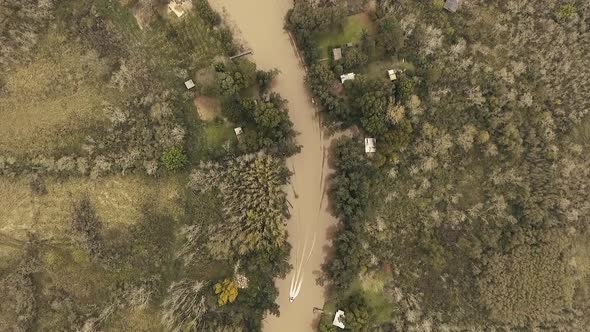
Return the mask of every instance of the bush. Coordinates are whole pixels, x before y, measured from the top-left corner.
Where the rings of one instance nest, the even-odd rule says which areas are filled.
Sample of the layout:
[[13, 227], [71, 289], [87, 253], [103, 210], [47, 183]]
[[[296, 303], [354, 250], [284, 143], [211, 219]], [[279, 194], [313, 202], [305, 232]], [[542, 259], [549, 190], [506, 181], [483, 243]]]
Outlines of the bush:
[[369, 59], [367, 55], [363, 51], [356, 47], [347, 48], [344, 52], [343, 61], [343, 67], [347, 70], [353, 70], [361, 68], [367, 65]]
[[234, 303], [238, 295], [238, 289], [235, 282], [228, 278], [227, 278], [222, 281], [214, 285], [215, 294], [219, 295], [218, 296], [218, 305], [222, 306], [228, 303]]
[[87, 196], [83, 196], [79, 201], [74, 204], [72, 216], [72, 228], [81, 235], [83, 245], [91, 256], [96, 256], [100, 254], [102, 250], [102, 237], [101, 233], [102, 229], [102, 222], [97, 215], [95, 210]]
[[168, 149], [164, 152], [162, 157], [162, 161], [165, 167], [169, 171], [176, 171], [182, 169], [186, 166], [188, 162], [188, 158], [183, 148], [177, 146]]
[[256, 80], [259, 87], [261, 93], [263, 93], [267, 92], [270, 87], [271, 84], [275, 77], [279, 74], [279, 70], [275, 69], [268, 71], [257, 70], [256, 75]]
[[405, 43], [405, 38], [404, 33], [399, 23], [395, 17], [390, 16], [381, 20], [378, 25], [379, 34], [378, 35], [378, 41], [385, 49], [388, 54], [392, 55], [400, 51], [404, 47]]
[[34, 176], [31, 180], [29, 184], [31, 191], [35, 194], [41, 196], [47, 194], [47, 189], [44, 181], [41, 177], [37, 176]]
[[565, 20], [569, 19], [576, 13], [576, 9], [575, 5], [570, 3], [571, 4], [565, 4], [560, 7], [557, 12], [557, 17], [560, 19]]
[[211, 8], [207, 0], [197, 0], [194, 1], [196, 9], [200, 16], [209, 24], [213, 26], [217, 26], [217, 25], [221, 24], [221, 16]]
[[400, 102], [405, 103], [410, 99], [414, 92], [414, 82], [410, 79], [404, 76], [401, 76], [398, 80], [396, 87], [396, 97]]

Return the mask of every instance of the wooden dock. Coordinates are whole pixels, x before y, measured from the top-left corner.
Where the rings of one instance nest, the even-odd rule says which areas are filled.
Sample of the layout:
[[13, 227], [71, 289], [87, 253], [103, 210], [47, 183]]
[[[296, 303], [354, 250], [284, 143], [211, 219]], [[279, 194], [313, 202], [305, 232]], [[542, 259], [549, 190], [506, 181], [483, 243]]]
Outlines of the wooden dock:
[[243, 52], [230, 57], [229, 59], [232, 60], [236, 58], [237, 58], [250, 54], [254, 53], [251, 51], [253, 50], [247, 50]]

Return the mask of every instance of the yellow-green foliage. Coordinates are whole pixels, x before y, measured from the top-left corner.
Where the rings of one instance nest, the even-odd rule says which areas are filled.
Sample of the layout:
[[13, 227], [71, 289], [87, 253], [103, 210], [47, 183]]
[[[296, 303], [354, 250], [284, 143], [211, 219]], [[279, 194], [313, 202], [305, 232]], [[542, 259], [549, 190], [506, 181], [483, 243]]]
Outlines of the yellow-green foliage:
[[30, 63], [18, 66], [8, 73], [6, 80], [6, 94], [0, 97], [0, 153], [7, 152], [14, 155], [30, 153], [44, 153], [59, 149], [72, 149], [79, 145], [85, 134], [85, 129], [103, 119], [102, 104], [107, 100], [111, 103], [116, 102], [119, 97], [116, 91], [107, 87], [106, 83], [110, 69], [95, 51], [86, 49], [54, 31], [50, 31], [40, 44], [35, 56]]
[[570, 3], [569, 4], [565, 4], [558, 8], [557, 15], [560, 19], [570, 19], [576, 12], [576, 7], [574, 4]]
[[444, 0], [433, 0], [433, 6], [438, 9], [442, 9], [444, 6]]
[[222, 306], [228, 303], [233, 303], [236, 299], [238, 295], [238, 290], [237, 286], [233, 280], [228, 277], [221, 282], [215, 284], [214, 287], [215, 292], [218, 296], [218, 305]]

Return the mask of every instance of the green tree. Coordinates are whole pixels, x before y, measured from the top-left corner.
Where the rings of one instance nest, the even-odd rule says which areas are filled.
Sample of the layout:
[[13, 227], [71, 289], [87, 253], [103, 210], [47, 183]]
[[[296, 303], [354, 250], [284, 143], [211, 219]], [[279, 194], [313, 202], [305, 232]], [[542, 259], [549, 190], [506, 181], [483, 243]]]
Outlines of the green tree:
[[335, 249], [332, 259], [324, 266], [325, 272], [337, 290], [346, 290], [358, 276], [359, 272], [368, 264], [369, 258], [368, 254], [361, 244], [366, 238], [366, 233], [364, 225], [372, 208], [372, 197], [378, 197], [381, 189], [377, 180], [375, 170], [366, 157], [362, 143], [350, 138], [345, 138], [337, 141], [334, 148], [332, 161], [336, 172], [332, 179], [329, 193], [336, 215], [343, 221], [344, 226], [337, 234], [333, 242]]
[[293, 128], [293, 124], [290, 119], [286, 107], [286, 101], [281, 98], [278, 94], [272, 93], [268, 102], [259, 101], [254, 112], [254, 122], [257, 127], [257, 146], [265, 149], [270, 153], [280, 156], [289, 156], [297, 152], [299, 148], [296, 144], [295, 139], [296, 134]]
[[217, 84], [219, 89], [219, 93], [224, 97], [228, 97], [236, 95], [245, 89], [251, 86], [255, 83], [256, 75], [256, 68], [255, 64], [247, 60], [234, 60], [221, 65], [216, 63], [215, 67], [217, 74]]
[[319, 332], [337, 332], [336, 327], [333, 325], [332, 320], [333, 316], [322, 315], [322, 318], [319, 323]]
[[387, 16], [378, 22], [378, 35], [377, 39], [379, 43], [385, 49], [387, 53], [393, 55], [401, 50], [405, 45], [405, 38], [404, 33], [398, 21], [395, 17], [391, 16]]
[[344, 52], [343, 59], [343, 63], [342, 61], [343, 67], [347, 70], [353, 70], [358, 69], [365, 66], [368, 61], [368, 56], [360, 49], [356, 47], [347, 48]]
[[238, 290], [237, 286], [233, 280], [229, 278], [227, 278], [222, 281], [215, 284], [214, 287], [215, 294], [219, 295], [218, 296], [218, 305], [222, 306], [228, 303], [234, 303], [238, 295]]
[[292, 32], [299, 47], [303, 52], [305, 60], [309, 64], [320, 58], [315, 44], [314, 35], [331, 27], [338, 26], [342, 21], [346, 12], [345, 5], [339, 3], [329, 6], [318, 6], [314, 1], [308, 0], [296, 0], [292, 9], [287, 13], [287, 25], [290, 31]]
[[280, 72], [279, 70], [275, 69], [267, 71], [258, 70], [256, 73], [256, 80], [261, 93], [266, 93], [269, 89], [273, 80]]
[[165, 167], [169, 171], [176, 171], [181, 169], [185, 167], [188, 162], [188, 158], [183, 148], [177, 146], [170, 148], [165, 151], [162, 156], [162, 161]]
[[218, 26], [221, 22], [221, 16], [215, 11], [210, 7], [209, 1], [205, 0], [194, 0], [196, 11], [206, 22], [213, 26]]
[[370, 35], [367, 30], [363, 30], [361, 37], [360, 47], [363, 53], [370, 59], [374, 57], [376, 44], [375, 46], [375, 41]]
[[[210, 240], [210, 247], [219, 246], [226, 247], [228, 242], [233, 251], [242, 254], [258, 250], [271, 250], [285, 245], [285, 228], [284, 221], [288, 212], [285, 193], [281, 188], [286, 182], [289, 173], [281, 159], [266, 155], [260, 154], [243, 156], [229, 162], [223, 166], [212, 163], [201, 165], [191, 176], [190, 186], [195, 190], [202, 191], [216, 186], [220, 189], [221, 197], [224, 203], [223, 212], [227, 219], [220, 229]], [[217, 176], [209, 176], [213, 171]]]
[[[237, 82], [235, 78], [234, 79], [234, 74], [225, 72], [218, 72], [217, 75], [218, 86], [220, 90], [221, 95], [227, 97], [235, 95], [239, 92], [242, 88], [239, 81]], [[236, 73], [238, 80], [241, 76], [242, 74]]]
[[370, 134], [376, 136], [381, 136], [385, 134], [389, 128], [388, 111], [389, 101], [391, 94], [387, 85], [380, 81], [361, 78], [352, 82], [351, 87], [351, 92], [352, 104], [354, 108], [360, 116], [360, 121], [364, 129]]
[[357, 293], [352, 295], [346, 300], [344, 305], [345, 309], [345, 324], [346, 328], [355, 331], [368, 331], [370, 324], [370, 308], [362, 294]]
[[405, 103], [409, 101], [414, 92], [414, 81], [408, 78], [405, 75], [401, 75], [397, 81], [396, 86], [396, 98], [401, 102]]

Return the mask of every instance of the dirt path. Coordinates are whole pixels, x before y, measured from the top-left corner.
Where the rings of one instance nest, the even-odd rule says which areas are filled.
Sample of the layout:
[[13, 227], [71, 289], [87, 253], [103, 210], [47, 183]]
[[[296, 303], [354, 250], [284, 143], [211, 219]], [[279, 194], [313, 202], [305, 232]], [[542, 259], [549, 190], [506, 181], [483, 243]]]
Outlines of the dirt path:
[[[227, 14], [227, 18], [241, 31], [240, 36], [254, 52], [253, 59], [259, 68], [264, 69], [278, 68], [281, 72], [273, 89], [289, 102], [290, 116], [299, 134], [298, 141], [302, 146], [302, 152], [287, 160], [288, 166], [294, 173], [289, 190], [289, 200], [293, 207], [291, 211], [292, 217], [288, 224], [289, 240], [292, 246], [291, 262], [295, 268], [285, 279], [277, 281], [279, 292], [280, 317], [270, 316], [264, 320], [264, 330], [272, 332], [298, 332], [313, 331], [319, 315], [312, 312], [314, 307], [324, 307], [324, 289], [316, 284], [315, 280], [326, 255], [326, 249], [329, 244], [327, 237], [327, 229], [336, 222], [327, 211], [327, 199], [325, 193], [326, 177], [329, 171], [326, 158], [330, 140], [323, 137], [316, 111], [305, 88], [304, 81], [305, 72], [290, 38], [283, 28], [285, 15], [292, 4], [292, 0], [212, 0], [211, 4], [218, 10]], [[293, 303], [289, 303], [289, 295], [294, 275], [300, 265], [300, 276], [294, 284], [301, 282], [300, 291]], [[304, 246], [306, 251], [302, 253]]]

